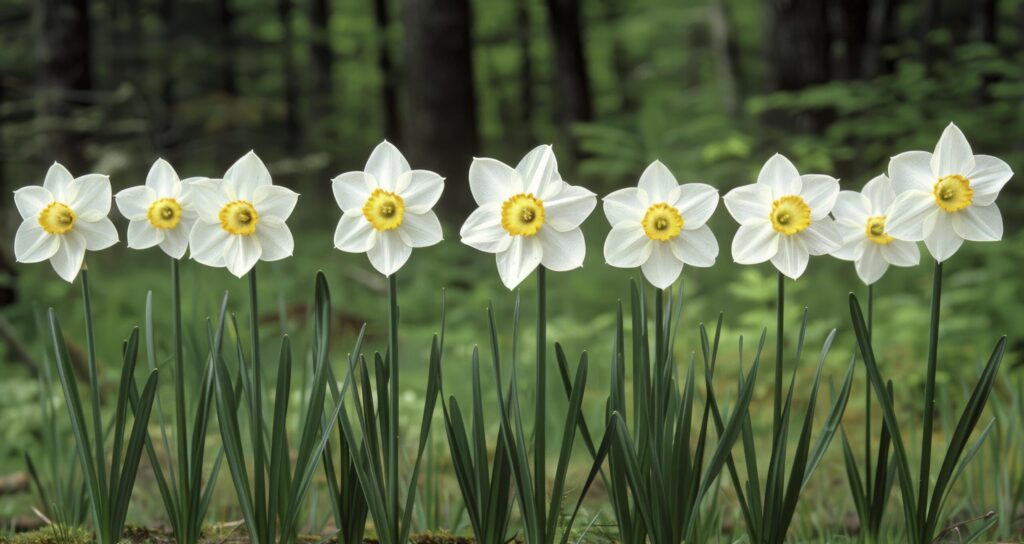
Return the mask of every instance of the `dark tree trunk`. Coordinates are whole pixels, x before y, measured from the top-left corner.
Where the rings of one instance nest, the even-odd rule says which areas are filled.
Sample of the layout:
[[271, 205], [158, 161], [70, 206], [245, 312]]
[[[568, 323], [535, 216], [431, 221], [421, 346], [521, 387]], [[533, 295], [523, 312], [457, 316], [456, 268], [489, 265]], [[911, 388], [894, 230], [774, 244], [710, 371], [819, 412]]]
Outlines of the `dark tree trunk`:
[[176, 103], [175, 98], [175, 54], [174, 33], [175, 29], [174, 20], [174, 0], [161, 0], [157, 13], [161, 23], [161, 40], [162, 60], [160, 94], [163, 107], [163, 120], [161, 124], [161, 136], [158, 147], [163, 148], [171, 133], [175, 116]]
[[604, 0], [603, 5], [604, 10], [603, 19], [603, 24], [606, 31], [611, 34], [612, 48], [612, 67], [618, 86], [618, 95], [622, 98], [619, 107], [619, 111], [633, 111], [636, 106], [636, 97], [630, 81], [632, 68], [621, 35], [617, 32], [622, 26], [622, 20], [626, 14], [627, 8], [623, 0]]
[[235, 58], [236, 42], [234, 34], [234, 24], [235, 14], [231, 0], [217, 0], [219, 31], [219, 54], [220, 90], [231, 96], [238, 96], [238, 86], [235, 68]]
[[973, 6], [973, 12], [972, 16], [976, 40], [984, 43], [997, 44], [996, 27], [998, 0], [975, 0]]
[[278, 0], [277, 6], [279, 21], [283, 28], [283, 37], [281, 46], [282, 62], [282, 75], [286, 113], [286, 148], [290, 151], [294, 151], [300, 148], [301, 128], [301, 122], [299, 108], [299, 82], [295, 68], [294, 51], [294, 33], [292, 25], [293, 5], [292, 0]]
[[374, 13], [379, 37], [377, 53], [377, 60], [382, 82], [381, 92], [383, 104], [383, 126], [385, 138], [397, 144], [401, 142], [401, 130], [399, 116], [397, 72], [391, 59], [389, 34], [391, 19], [387, 0], [374, 0]]
[[[36, 74], [39, 97], [39, 116], [56, 120], [66, 120], [74, 115], [75, 111], [89, 104], [93, 87], [91, 72], [91, 28], [87, 0], [38, 0], [34, 2], [37, 68]], [[49, 133], [46, 147], [48, 154], [61, 161], [73, 172], [82, 170], [85, 166], [79, 143], [81, 135], [72, 130], [59, 130]], [[72, 124], [56, 122], [53, 126], [69, 126]]]
[[520, 119], [528, 136], [532, 132], [530, 125], [533, 117], [534, 105], [534, 87], [533, 64], [530, 45], [531, 41], [532, 26], [528, 0], [515, 0], [516, 23], [516, 36], [520, 59], [519, 69], [520, 101]]
[[547, 0], [551, 29], [554, 45], [556, 81], [561, 120], [566, 127], [577, 122], [589, 121], [593, 118], [592, 100], [584, 50], [580, 17], [581, 5], [580, 0]]
[[926, 74], [931, 75], [933, 71], [933, 63], [935, 55], [934, 48], [930, 42], [929, 37], [939, 18], [939, 0], [922, 0], [923, 4], [921, 9], [920, 26], [920, 34], [919, 41], [921, 53], [921, 60]]
[[331, 0], [311, 0], [309, 17], [312, 30], [311, 45], [310, 50], [314, 92], [318, 97], [322, 107], [329, 107], [332, 93], [332, 74], [334, 57], [330, 44], [330, 33], [329, 24], [331, 16]]
[[735, 117], [739, 115], [742, 101], [742, 92], [740, 87], [739, 58], [738, 47], [733, 33], [728, 10], [724, 0], [715, 0], [709, 8], [709, 23], [716, 66], [718, 75], [720, 92], [724, 107], [729, 115]]
[[887, 47], [896, 43], [898, 38], [897, 33], [895, 13], [898, 0], [872, 0], [869, 14], [867, 44], [864, 54], [864, 77], [868, 79], [881, 75], [890, 74], [895, 68], [894, 59], [883, 57], [883, 50]]
[[872, 6], [872, 0], [838, 0], [835, 4], [837, 8], [839, 38], [842, 45], [842, 56], [841, 61], [838, 65], [839, 70], [838, 77], [845, 80], [859, 79], [865, 73], [865, 50], [868, 44], [869, 24]]
[[[827, 83], [831, 75], [831, 41], [827, 3], [821, 0], [764, 0], [764, 46], [766, 83], [769, 91], [796, 91], [816, 85]], [[828, 121], [829, 112], [817, 111], [798, 115], [770, 116], [772, 122], [790, 128], [819, 133]]]
[[434, 170], [448, 179], [450, 198], [444, 199], [453, 214], [466, 212], [472, 204], [466, 176], [470, 158], [478, 153], [479, 148], [471, 37], [472, 17], [469, 0], [407, 0], [403, 3], [402, 16], [405, 34], [404, 81], [408, 101], [404, 139], [409, 158], [414, 167]]

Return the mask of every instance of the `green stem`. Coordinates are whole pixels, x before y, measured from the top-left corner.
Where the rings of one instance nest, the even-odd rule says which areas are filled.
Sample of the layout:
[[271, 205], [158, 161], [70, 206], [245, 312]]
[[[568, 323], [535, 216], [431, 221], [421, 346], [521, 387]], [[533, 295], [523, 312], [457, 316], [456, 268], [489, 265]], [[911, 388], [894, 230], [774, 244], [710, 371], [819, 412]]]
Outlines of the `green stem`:
[[393, 533], [392, 542], [398, 543], [399, 535], [399, 520], [401, 516], [399, 510], [398, 461], [398, 441], [399, 437], [398, 422], [399, 370], [398, 343], [398, 311], [396, 277], [394, 273], [388, 276], [389, 326], [388, 334], [389, 372], [390, 404], [387, 465], [388, 477], [388, 488], [391, 505], [393, 525], [390, 529]]
[[773, 431], [778, 431], [781, 423], [782, 415], [782, 393], [783, 371], [784, 332], [785, 276], [779, 271], [777, 278], [777, 328], [774, 395]]
[[[929, 338], [925, 392], [925, 404], [922, 437], [918, 508], [918, 525], [923, 528], [927, 518], [928, 492], [930, 485], [931, 451], [933, 427], [935, 384], [937, 364], [938, 339], [941, 299], [942, 273], [942, 263], [936, 260], [933, 275], [933, 285], [930, 317]], [[930, 536], [921, 534], [923, 539]]]
[[[253, 457], [254, 461], [255, 499], [256, 518], [259, 523], [266, 524], [268, 517], [266, 510], [265, 468], [263, 426], [262, 374], [260, 352], [260, 339], [258, 327], [259, 316], [258, 305], [257, 274], [255, 266], [249, 272], [250, 319], [251, 361], [253, 372], [252, 429], [254, 445]], [[267, 527], [259, 527], [256, 532], [259, 537], [273, 538], [266, 534]]]
[[[871, 452], [872, 440], [871, 428], [872, 412], [872, 395], [870, 383], [865, 392], [865, 473], [865, 482], [866, 496], [871, 498], [873, 485], [872, 474], [872, 456]], [[867, 302], [867, 330], [868, 342], [871, 343], [872, 333], [873, 311], [873, 285], [868, 285]]]
[[[179, 497], [181, 508], [180, 514], [188, 515], [191, 511], [189, 507], [191, 472], [190, 468], [188, 434], [185, 401], [185, 391], [182, 331], [181, 321], [179, 260], [171, 257], [172, 311], [172, 326], [174, 347], [176, 411], [176, 432], [178, 444], [178, 459], [179, 467], [178, 472], [180, 476]], [[185, 520], [186, 525], [190, 524], [192, 520]]]
[[535, 457], [534, 498], [538, 524], [542, 531], [547, 526], [546, 517], [546, 405], [546, 270], [542, 265], [538, 270], [538, 307], [536, 383], [535, 444]]
[[[84, 264], [80, 272], [82, 280], [82, 288], [84, 303], [88, 365], [90, 388], [93, 425], [95, 434], [95, 455], [99, 482], [103, 485], [107, 480], [106, 460], [104, 453], [104, 441], [105, 435], [102, 424], [97, 367], [92, 314], [91, 291], [89, 285], [89, 270]], [[97, 529], [98, 539], [101, 544], [107, 544], [113, 535], [108, 535], [108, 506], [109, 497], [107, 493], [100, 492], [100, 504], [97, 509], [100, 514], [99, 525]]]

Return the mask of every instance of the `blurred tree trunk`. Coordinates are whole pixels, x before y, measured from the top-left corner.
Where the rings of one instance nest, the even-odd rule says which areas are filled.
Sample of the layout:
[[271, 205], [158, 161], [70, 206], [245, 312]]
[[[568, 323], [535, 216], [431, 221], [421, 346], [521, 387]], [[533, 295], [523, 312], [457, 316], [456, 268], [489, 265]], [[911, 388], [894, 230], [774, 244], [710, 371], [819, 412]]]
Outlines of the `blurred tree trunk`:
[[164, 149], [173, 129], [176, 105], [175, 98], [175, 75], [174, 35], [175, 30], [174, 19], [174, 6], [175, 0], [161, 0], [156, 13], [160, 21], [161, 33], [161, 60], [162, 68], [160, 72], [161, 76], [160, 94], [163, 107], [162, 111], [163, 117], [161, 125], [161, 137], [159, 141], [158, 149]]
[[[795, 91], [829, 82], [831, 74], [831, 41], [827, 3], [821, 0], [764, 0], [764, 47], [766, 84], [768, 91]], [[773, 125], [819, 133], [828, 122], [831, 113], [822, 110], [793, 115], [769, 115], [768, 119]]]
[[933, 71], [934, 48], [930, 42], [929, 37], [938, 19], [940, 7], [939, 0], [922, 0], [923, 4], [921, 9], [919, 42], [921, 53], [921, 59], [926, 75], [931, 75]]
[[868, 79], [893, 72], [895, 65], [894, 59], [885, 57], [883, 52], [885, 48], [895, 44], [898, 40], [895, 16], [898, 0], [872, 0], [869, 14], [867, 44], [864, 54], [864, 77]]
[[73, 172], [81, 172], [85, 167], [85, 159], [81, 152], [81, 136], [69, 121], [78, 109], [89, 106], [93, 84], [91, 73], [91, 27], [87, 0], [36, 0], [34, 4], [38, 101], [38, 118], [44, 122], [43, 133], [46, 140], [44, 148], [49, 156], [63, 162]]
[[561, 121], [568, 128], [572, 123], [590, 121], [593, 115], [591, 91], [587, 71], [580, 17], [581, 5], [580, 0], [546, 0], [554, 45], [556, 82]]
[[235, 14], [231, 0], [217, 0], [218, 15], [217, 20], [219, 26], [217, 35], [219, 36], [219, 52], [220, 90], [231, 96], [238, 96], [238, 89], [235, 65], [235, 55], [236, 43], [234, 35], [234, 24]]
[[281, 47], [282, 61], [282, 73], [286, 111], [286, 148], [290, 151], [295, 151], [300, 148], [301, 128], [301, 122], [299, 108], [299, 80], [295, 69], [294, 48], [294, 33], [292, 24], [293, 6], [292, 0], [278, 0], [277, 5], [278, 17], [283, 29], [283, 34]]
[[534, 83], [532, 55], [530, 49], [532, 26], [528, 0], [515, 0], [516, 26], [516, 37], [520, 58], [519, 69], [520, 101], [520, 119], [528, 136], [532, 134], [531, 125], [534, 108], [534, 96], [533, 87]]
[[712, 44], [719, 81], [719, 89], [725, 110], [729, 115], [734, 117], [739, 115], [742, 101], [740, 86], [741, 78], [739, 73], [738, 48], [732, 30], [728, 9], [723, 0], [715, 0], [709, 7], [709, 22]]
[[[310, 53], [312, 68], [313, 89], [320, 107], [329, 107], [331, 103], [332, 89], [332, 74], [334, 58], [330, 43], [331, 0], [311, 0], [310, 5], [309, 18], [312, 30]], [[322, 112], [317, 112], [316, 116], [320, 116]]]
[[630, 83], [631, 67], [621, 35], [620, 30], [623, 26], [623, 20], [627, 12], [627, 8], [623, 0], [604, 0], [604, 19], [603, 23], [608, 31], [612, 33], [612, 66], [618, 85], [618, 93], [621, 98], [619, 111], [634, 111], [636, 107], [636, 96]]
[[839, 70], [837, 75], [840, 79], [851, 80], [861, 78], [865, 71], [864, 51], [868, 46], [869, 23], [873, 1], [869, 0], [837, 0], [834, 4], [837, 8], [839, 39], [842, 45], [842, 61], [838, 65]]
[[402, 9], [405, 36], [403, 80], [407, 96], [404, 141], [410, 162], [418, 168], [433, 170], [448, 178], [450, 198], [444, 199], [453, 214], [466, 212], [472, 204], [466, 176], [470, 159], [478, 153], [479, 148], [471, 37], [472, 17], [469, 0], [405, 0]]
[[377, 62], [382, 82], [382, 93], [385, 138], [396, 144], [401, 143], [401, 131], [399, 115], [397, 74], [391, 59], [390, 44], [389, 40], [391, 19], [387, 0], [374, 0], [374, 11], [378, 34]]
[[[973, 33], [977, 42], [988, 44], [994, 48], [998, 48], [996, 23], [998, 7], [998, 0], [975, 0], [972, 16]], [[982, 104], [991, 102], [992, 98], [990, 90], [992, 85], [1001, 79], [996, 73], [985, 73], [982, 79], [982, 83], [977, 93], [977, 101]]]

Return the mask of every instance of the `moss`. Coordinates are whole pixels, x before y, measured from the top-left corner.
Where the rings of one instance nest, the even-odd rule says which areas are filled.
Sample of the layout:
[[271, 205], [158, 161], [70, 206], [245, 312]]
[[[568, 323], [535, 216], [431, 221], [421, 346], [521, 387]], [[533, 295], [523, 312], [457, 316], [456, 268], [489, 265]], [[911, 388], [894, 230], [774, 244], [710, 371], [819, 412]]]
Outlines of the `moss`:
[[89, 544], [93, 542], [93, 534], [89, 531], [83, 528], [70, 528], [62, 526], [48, 526], [34, 531], [17, 534], [7, 539], [2, 542], [13, 544]]
[[[94, 544], [93, 532], [81, 528], [65, 529], [46, 527], [35, 531], [17, 534], [11, 537], [0, 537], [0, 544]], [[234, 544], [244, 544], [249, 541], [243, 527], [232, 524], [224, 525], [205, 526], [202, 532], [202, 542], [210, 544], [219, 544], [227, 542]], [[163, 530], [132, 525], [125, 527], [121, 544], [174, 544], [173, 536]], [[443, 532], [415, 534], [410, 537], [411, 544], [474, 544], [474, 539]], [[322, 542], [326, 544], [337, 544], [336, 536], [326, 540], [316, 535], [301, 535], [297, 541], [301, 544], [316, 544]], [[378, 540], [366, 539], [365, 544], [377, 544]]]

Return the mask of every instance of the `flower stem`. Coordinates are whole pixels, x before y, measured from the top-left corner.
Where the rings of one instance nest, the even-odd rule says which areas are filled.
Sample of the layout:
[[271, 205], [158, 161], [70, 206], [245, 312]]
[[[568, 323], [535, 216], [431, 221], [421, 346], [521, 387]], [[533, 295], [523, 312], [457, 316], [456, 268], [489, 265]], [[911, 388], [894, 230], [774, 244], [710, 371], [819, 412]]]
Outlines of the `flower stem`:
[[[100, 401], [92, 314], [91, 291], [89, 285], [89, 272], [87, 267], [83, 265], [80, 272], [82, 280], [82, 287], [84, 306], [87, 349], [87, 354], [93, 425], [95, 434], [94, 447], [99, 482], [107, 482], [106, 461], [103, 448], [104, 441], [106, 437], [102, 425], [102, 417], [100, 411]], [[97, 540], [102, 544], [107, 544], [111, 539], [108, 515], [108, 493], [99, 493], [100, 504], [96, 509], [100, 514], [101, 519], [97, 519]]]
[[393, 526], [387, 529], [392, 530], [392, 542], [397, 543], [399, 538], [399, 518], [398, 453], [398, 396], [399, 392], [398, 321], [398, 310], [396, 280], [396, 274], [392, 273], [388, 278], [389, 325], [388, 334], [388, 363], [390, 392], [389, 393], [389, 433], [387, 439], [387, 452], [388, 490], [393, 519]]
[[[262, 375], [260, 355], [258, 323], [259, 319], [258, 306], [257, 273], [255, 265], [248, 274], [249, 282], [250, 310], [250, 335], [253, 376], [252, 415], [252, 435], [254, 439], [253, 458], [254, 462], [255, 498], [256, 519], [259, 523], [266, 524], [268, 514], [266, 510], [265, 470], [262, 405]], [[262, 536], [266, 534], [267, 527], [259, 527], [256, 533]]]
[[779, 271], [777, 279], [777, 328], [776, 351], [776, 364], [775, 371], [773, 428], [777, 435], [780, 426], [782, 417], [782, 393], [783, 371], [784, 332], [785, 276]]
[[[872, 444], [871, 424], [872, 414], [872, 395], [870, 382], [865, 392], [865, 437], [864, 441], [865, 453], [865, 496], [872, 497], [872, 488], [873, 484], [872, 475], [872, 456], [871, 452]], [[869, 284], [867, 296], [867, 335], [869, 344], [871, 343], [872, 333], [873, 309], [873, 285]]]
[[919, 482], [918, 517], [918, 523], [920, 527], [924, 527], [927, 516], [928, 495], [930, 475], [932, 437], [933, 427], [935, 386], [937, 362], [938, 337], [940, 314], [942, 278], [942, 265], [941, 261], [936, 261], [933, 274], [933, 285], [930, 317], [929, 340], [927, 359], [927, 369], [925, 387], [925, 403], [922, 436], [920, 477]]
[[546, 417], [546, 270], [542, 265], [538, 270], [538, 307], [536, 381], [536, 386], [535, 441], [535, 463], [534, 492], [535, 508], [542, 532], [547, 525], [545, 512], [546, 508], [546, 438], [545, 426]]
[[[187, 427], [184, 372], [180, 298], [180, 275], [179, 271], [180, 261], [172, 256], [171, 260], [172, 330], [174, 344], [176, 412], [176, 433], [178, 445], [178, 459], [180, 480], [179, 497], [181, 512], [190, 518], [191, 509], [189, 505], [191, 476], [190, 472], [188, 434]], [[189, 519], [184, 522], [189, 525], [193, 520]], [[187, 534], [191, 534], [190, 527]]]

